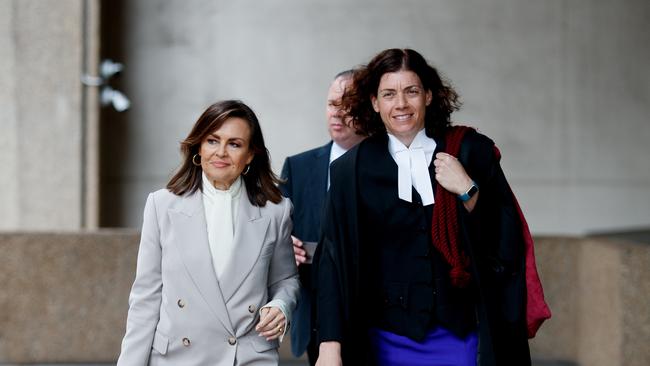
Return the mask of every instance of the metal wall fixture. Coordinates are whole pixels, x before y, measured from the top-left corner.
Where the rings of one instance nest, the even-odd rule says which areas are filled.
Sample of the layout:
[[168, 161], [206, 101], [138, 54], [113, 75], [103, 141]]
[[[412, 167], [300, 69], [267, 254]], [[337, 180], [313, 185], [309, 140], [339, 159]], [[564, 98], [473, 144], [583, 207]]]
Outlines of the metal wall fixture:
[[130, 100], [121, 92], [108, 85], [109, 80], [120, 73], [123, 69], [124, 65], [109, 59], [106, 59], [101, 62], [99, 69], [99, 76], [84, 74], [81, 77], [81, 81], [85, 86], [101, 87], [99, 95], [101, 106], [107, 106], [112, 105], [117, 112], [123, 112], [130, 108]]

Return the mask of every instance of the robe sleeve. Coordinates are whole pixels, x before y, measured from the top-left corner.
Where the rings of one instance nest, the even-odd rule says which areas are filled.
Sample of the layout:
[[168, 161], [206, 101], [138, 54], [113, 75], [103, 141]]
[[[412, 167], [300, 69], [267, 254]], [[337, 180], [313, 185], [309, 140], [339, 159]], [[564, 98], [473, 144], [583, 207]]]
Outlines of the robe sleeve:
[[351, 323], [358, 319], [351, 319], [351, 313], [355, 305], [355, 297], [357, 284], [358, 255], [356, 181], [356, 156], [357, 148], [337, 160], [332, 165], [330, 174], [332, 184], [326, 198], [324, 215], [322, 221], [320, 238], [314, 258], [313, 276], [316, 278], [315, 295], [317, 338], [317, 342], [334, 341], [344, 342], [348, 340], [350, 329], [354, 327]]

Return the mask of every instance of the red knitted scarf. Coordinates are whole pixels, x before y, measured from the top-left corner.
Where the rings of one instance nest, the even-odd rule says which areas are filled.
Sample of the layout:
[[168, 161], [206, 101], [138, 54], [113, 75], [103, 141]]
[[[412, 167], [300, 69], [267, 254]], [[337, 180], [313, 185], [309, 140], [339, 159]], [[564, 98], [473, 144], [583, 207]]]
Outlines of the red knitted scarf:
[[[445, 189], [440, 184], [436, 184], [436, 188], [432, 222], [432, 237], [433, 245], [442, 255], [446, 261], [451, 266], [450, 275], [452, 286], [461, 288], [466, 287], [470, 279], [470, 275], [468, 271], [469, 261], [469, 257], [461, 250], [460, 245], [458, 221], [457, 198], [456, 194], [450, 192]], [[458, 157], [463, 136], [472, 128], [464, 126], [456, 126], [449, 128], [445, 136], [445, 152], [455, 157]]]

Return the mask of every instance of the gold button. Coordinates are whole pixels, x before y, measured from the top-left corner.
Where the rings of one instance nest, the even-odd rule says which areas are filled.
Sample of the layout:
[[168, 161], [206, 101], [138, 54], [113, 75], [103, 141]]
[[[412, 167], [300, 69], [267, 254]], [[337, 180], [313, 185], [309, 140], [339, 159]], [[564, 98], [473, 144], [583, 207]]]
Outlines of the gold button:
[[256, 309], [255, 305], [249, 305], [248, 309], [249, 313], [254, 313]]
[[180, 308], [184, 308], [185, 304], [185, 302], [181, 299], [180, 298], [177, 302], [177, 304]]
[[184, 338], [183, 337], [182, 342], [185, 347], [189, 347], [191, 343], [189, 339], [188, 338]]
[[232, 337], [229, 337], [228, 340], [228, 342], [231, 346], [236, 344], [236, 338]]

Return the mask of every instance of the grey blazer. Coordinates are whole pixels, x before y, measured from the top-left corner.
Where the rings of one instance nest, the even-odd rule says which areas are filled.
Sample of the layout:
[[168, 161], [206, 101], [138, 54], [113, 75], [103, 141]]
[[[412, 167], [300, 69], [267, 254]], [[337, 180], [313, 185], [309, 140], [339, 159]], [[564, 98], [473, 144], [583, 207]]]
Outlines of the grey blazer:
[[222, 278], [217, 282], [208, 243], [207, 230], [201, 193], [178, 196], [164, 189], [150, 194], [146, 203], [135, 279], [130, 295], [126, 330], [117, 366], [174, 365], [272, 365], [278, 363], [278, 340], [268, 342], [253, 329], [259, 320], [259, 308], [272, 299], [283, 299], [291, 309], [295, 307], [299, 286], [290, 235], [292, 230], [290, 201], [284, 198], [278, 205], [268, 202], [263, 208], [250, 204], [244, 185], [242, 187], [234, 236], [236, 250]]

